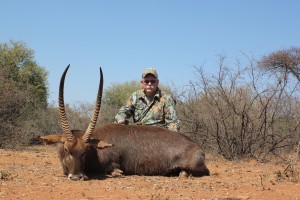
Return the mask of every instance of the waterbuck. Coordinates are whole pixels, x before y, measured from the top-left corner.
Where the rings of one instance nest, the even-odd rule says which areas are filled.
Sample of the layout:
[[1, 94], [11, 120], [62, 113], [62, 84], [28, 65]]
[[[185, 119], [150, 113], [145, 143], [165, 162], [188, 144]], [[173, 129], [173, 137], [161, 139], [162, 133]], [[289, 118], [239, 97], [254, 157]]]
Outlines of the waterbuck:
[[62, 75], [59, 88], [59, 109], [63, 133], [59, 134], [49, 135], [40, 137], [45, 143], [49, 144], [58, 143], [58, 152], [64, 174], [67, 175], [69, 180], [86, 180], [88, 175], [96, 174], [105, 174], [110, 176], [129, 175], [168, 175], [191, 176], [202, 176], [209, 175], [209, 171], [205, 164], [205, 155], [198, 143], [181, 134], [164, 128], [152, 126], [130, 125], [109, 124], [103, 125], [95, 129], [96, 123], [101, 105], [101, 101], [103, 89], [103, 74], [100, 67], [100, 80], [97, 98], [93, 116], [89, 125], [86, 131], [76, 130], [70, 130], [65, 112], [64, 99], [64, 83], [66, 74], [69, 68], [69, 65]]

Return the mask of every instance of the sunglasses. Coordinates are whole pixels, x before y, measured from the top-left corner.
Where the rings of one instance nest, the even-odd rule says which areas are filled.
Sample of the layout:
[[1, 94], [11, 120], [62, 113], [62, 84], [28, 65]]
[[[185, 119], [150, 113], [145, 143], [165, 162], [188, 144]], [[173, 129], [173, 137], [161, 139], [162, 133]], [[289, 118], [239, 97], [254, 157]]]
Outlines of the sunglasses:
[[150, 81], [152, 85], [153, 84], [154, 84], [158, 81], [156, 80], [145, 80], [143, 81], [145, 84], [149, 84]]

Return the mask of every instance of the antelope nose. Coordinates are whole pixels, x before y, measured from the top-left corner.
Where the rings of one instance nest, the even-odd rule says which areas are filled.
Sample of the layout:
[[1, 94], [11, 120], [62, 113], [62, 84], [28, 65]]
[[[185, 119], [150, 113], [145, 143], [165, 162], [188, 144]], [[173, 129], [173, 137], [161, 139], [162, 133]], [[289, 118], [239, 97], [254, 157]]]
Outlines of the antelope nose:
[[79, 180], [85, 180], [87, 177], [85, 175], [81, 174], [77, 175], [69, 174], [68, 176], [68, 180], [78, 181]]

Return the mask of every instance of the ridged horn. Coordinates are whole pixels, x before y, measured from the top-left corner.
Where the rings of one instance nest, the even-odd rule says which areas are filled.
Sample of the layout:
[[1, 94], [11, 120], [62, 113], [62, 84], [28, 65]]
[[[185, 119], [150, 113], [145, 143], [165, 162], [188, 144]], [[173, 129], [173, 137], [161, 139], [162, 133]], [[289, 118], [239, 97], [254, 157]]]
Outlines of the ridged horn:
[[87, 142], [89, 139], [91, 135], [95, 128], [95, 127], [98, 117], [101, 105], [101, 102], [103, 90], [103, 73], [101, 67], [100, 68], [100, 79], [98, 91], [96, 102], [94, 109], [93, 116], [91, 119], [90, 123], [85, 133], [82, 138], [84, 142]]
[[59, 107], [60, 119], [64, 135], [65, 134], [68, 141], [72, 141], [74, 140], [74, 136], [73, 136], [69, 126], [65, 110], [64, 99], [64, 87], [65, 77], [70, 66], [70, 63], [66, 68], [62, 75], [60, 82], [59, 91]]

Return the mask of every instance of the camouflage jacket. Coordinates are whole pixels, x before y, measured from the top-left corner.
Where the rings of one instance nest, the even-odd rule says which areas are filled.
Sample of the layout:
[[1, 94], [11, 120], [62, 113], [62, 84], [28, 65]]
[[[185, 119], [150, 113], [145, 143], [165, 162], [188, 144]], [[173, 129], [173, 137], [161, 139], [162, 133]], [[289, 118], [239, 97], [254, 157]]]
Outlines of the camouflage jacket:
[[[116, 123], [128, 123], [128, 119], [133, 118], [133, 122], [138, 124], [145, 125], [152, 125], [161, 126], [169, 129], [175, 131], [179, 131], [179, 120], [176, 113], [175, 108], [175, 103], [171, 95], [165, 93], [159, 89], [154, 97], [152, 102], [149, 102], [143, 90], [139, 90], [131, 94], [130, 98], [128, 99], [126, 104], [120, 108], [118, 112], [115, 117]], [[148, 113], [147, 110], [149, 106], [151, 106]], [[144, 115], [145, 112], [147, 112], [146, 114]]]

